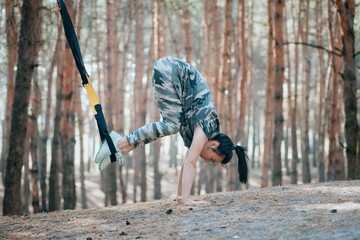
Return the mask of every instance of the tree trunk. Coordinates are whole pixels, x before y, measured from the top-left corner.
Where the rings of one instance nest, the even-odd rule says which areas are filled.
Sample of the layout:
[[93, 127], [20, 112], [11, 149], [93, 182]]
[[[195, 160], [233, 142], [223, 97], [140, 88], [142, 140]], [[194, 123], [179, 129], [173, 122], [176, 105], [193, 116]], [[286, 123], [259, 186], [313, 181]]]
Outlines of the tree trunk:
[[[78, 105], [78, 125], [79, 129], [80, 147], [80, 167], [79, 172], [80, 176], [81, 192], [81, 201], [82, 209], [86, 209], [87, 207], [87, 201], [85, 183], [85, 170], [84, 151], [84, 119], [81, 106], [81, 101], [79, 98]], [[80, 92], [79, 95], [80, 97]]]
[[[78, 120], [79, 137], [80, 153], [80, 166], [79, 171], [80, 179], [81, 201], [82, 210], [87, 208], [87, 202], [85, 184], [85, 175], [84, 170], [85, 172], [84, 151], [84, 118], [81, 105], [82, 104], [81, 97], [81, 90], [79, 87], [75, 87], [75, 103], [74, 103]], [[76, 23], [77, 23], [76, 30], [78, 38], [79, 43], [80, 41], [80, 34], [82, 26], [82, 22], [81, 22], [83, 10], [83, 1], [79, 1], [77, 7], [76, 6], [77, 11], [76, 18], [77, 16]]]
[[[291, 178], [291, 184], [297, 184], [298, 173], [297, 172], [297, 163], [299, 160], [298, 156], [297, 135], [297, 111], [298, 85], [298, 81], [299, 59], [299, 49], [298, 45], [295, 45], [295, 51], [294, 55], [295, 59], [294, 61], [295, 63], [294, 68], [294, 89], [293, 91], [294, 95], [293, 106], [291, 110], [291, 138], [292, 152], [291, 173], [290, 172]], [[298, 28], [296, 32], [295, 29], [295, 22], [296, 22], [295, 18], [294, 5], [292, 4], [293, 26], [293, 28], [295, 32], [295, 41], [298, 41], [299, 37], [300, 19], [299, 17], [298, 19]]]
[[[301, 136], [302, 142], [302, 177], [303, 183], [310, 183], [311, 181], [310, 169], [309, 156], [310, 152], [309, 139], [309, 99], [310, 83], [311, 59], [309, 51], [308, 46], [304, 45], [303, 48], [303, 66], [305, 66], [304, 78], [303, 83], [303, 99], [302, 132]], [[308, 42], [309, 28], [309, 0], [306, 1], [305, 22], [301, 25], [305, 24], [305, 33], [301, 30], [300, 34], [301, 34], [303, 42]]]
[[21, 200], [20, 215], [22, 215], [26, 213], [29, 213], [30, 199], [30, 184], [29, 177], [30, 173], [29, 164], [29, 155], [30, 141], [29, 137], [30, 133], [30, 120], [28, 117], [27, 122], [28, 128], [26, 133], [26, 137], [24, 145], [24, 151], [25, 153], [23, 158], [24, 172], [23, 180], [22, 193]]
[[168, 24], [169, 32], [172, 44], [173, 47], [175, 52], [175, 56], [178, 58], [180, 58], [180, 51], [178, 45], [178, 41], [176, 37], [174, 35], [174, 30], [171, 18], [169, 15], [168, 11], [166, 14], [166, 19]]
[[212, 13], [212, 20], [214, 25], [213, 28], [214, 48], [215, 52], [214, 59], [214, 89], [213, 87], [214, 101], [215, 109], [220, 112], [219, 105], [219, 84], [220, 80], [221, 54], [221, 33], [220, 35], [221, 30], [219, 24], [220, 20], [219, 13], [220, 10], [219, 5], [219, 1], [215, 0], [213, 4]]
[[274, 99], [275, 103], [274, 108], [274, 127], [273, 150], [272, 180], [272, 186], [282, 185], [281, 150], [281, 145], [283, 138], [283, 123], [284, 125], [283, 109], [282, 105], [283, 101], [283, 84], [284, 80], [283, 41], [283, 18], [284, 2], [281, 0], [275, 2], [275, 67], [275, 86]]
[[[150, 87], [150, 84], [152, 84], [152, 76], [153, 68], [152, 68], [154, 60], [154, 38], [156, 33], [155, 32], [154, 24], [153, 23], [151, 36], [149, 44], [149, 51], [147, 67], [147, 79], [145, 89], [144, 88], [143, 109], [144, 113], [143, 114], [145, 117], [145, 112], [149, 105], [148, 102], [152, 102], [148, 100], [149, 91]], [[154, 180], [154, 199], [160, 199], [161, 197], [161, 178], [156, 177]], [[159, 172], [155, 172], [155, 167], [154, 169], [154, 176], [158, 176]], [[176, 158], [177, 153], [174, 157]], [[144, 121], [145, 123], [145, 119], [144, 117]]]
[[[98, 21], [94, 21], [95, 34], [96, 46], [95, 54], [96, 56], [96, 73], [97, 79], [99, 86], [99, 93], [98, 91], [99, 97], [99, 101], [102, 102], [104, 101], [103, 92], [101, 86], [105, 87], [105, 85], [102, 80], [101, 71], [103, 68], [101, 67], [101, 63], [105, 64], [104, 59], [106, 56], [106, 54], [101, 55], [101, 51], [106, 51], [102, 49], [100, 49], [100, 43], [101, 45], [100, 38], [101, 34], [99, 30], [99, 26]], [[98, 19], [97, 0], [93, 0], [94, 2], [93, 1], [94, 8], [93, 6], [94, 15], [95, 19]]]
[[32, 204], [34, 213], [38, 213], [40, 209], [39, 203], [38, 180], [38, 142], [39, 138], [38, 127], [37, 123], [41, 107], [41, 99], [38, 97], [41, 96], [41, 92], [39, 86], [37, 77], [37, 73], [34, 72], [31, 101], [31, 109], [32, 113], [30, 116], [30, 129], [29, 133], [30, 141], [30, 150], [32, 162], [32, 167], [30, 171], [31, 175], [32, 197]]
[[[136, 64], [135, 71], [136, 88], [135, 92], [137, 101], [137, 118], [136, 116], [137, 122], [137, 126], [139, 127], [144, 126], [145, 122], [146, 113], [143, 107], [144, 100], [143, 99], [145, 90], [142, 83], [143, 79], [144, 60], [143, 51], [143, 17], [144, 7], [142, 1], [136, 1], [136, 53], [135, 62]], [[140, 165], [141, 179], [141, 201], [144, 202], [146, 201], [146, 191], [147, 187], [146, 180], [146, 164], [145, 147], [141, 145], [137, 150], [138, 161]]]
[[[63, 86], [62, 81], [59, 80], [63, 77], [59, 77], [59, 79], [56, 83], [56, 103], [55, 107], [54, 128], [54, 132], [52, 141], [51, 152], [51, 160], [49, 180], [49, 211], [53, 211], [60, 210], [60, 202], [59, 181], [60, 163], [62, 160], [62, 156], [60, 152], [60, 136], [61, 132], [60, 128], [60, 124], [62, 116], [61, 105], [61, 90]], [[59, 70], [63, 68], [58, 68], [58, 76], [63, 74]], [[62, 65], [60, 61], [62, 57], [59, 57], [59, 62], [58, 66]]]
[[4, 184], [5, 177], [6, 161], [9, 148], [9, 144], [11, 124], [11, 117], [12, 107], [14, 95], [14, 84], [15, 72], [14, 68], [16, 63], [17, 57], [17, 28], [14, 9], [14, 0], [5, 0], [6, 22], [6, 30], [7, 56], [8, 60], [7, 69], [7, 83], [6, 87], [7, 91], [6, 100], [6, 106], [4, 123], [3, 127], [2, 146], [0, 160], [0, 170], [2, 174], [2, 180]]
[[272, 141], [271, 141], [273, 134], [272, 135], [273, 127], [273, 117], [274, 115], [273, 110], [274, 88], [275, 81], [274, 78], [274, 64], [273, 41], [273, 14], [274, 0], [268, 0], [268, 46], [267, 59], [268, 65], [267, 74], [266, 101], [265, 119], [264, 138], [263, 166], [262, 167], [262, 180], [261, 187], [268, 187], [268, 172], [269, 164], [271, 160], [271, 145]]
[[[342, 147], [337, 143], [341, 141], [341, 130], [339, 130], [339, 114], [341, 117], [341, 104], [337, 100], [341, 97], [340, 95], [339, 86], [342, 67], [343, 65], [342, 60], [339, 56], [331, 55], [333, 72], [332, 85], [331, 109], [329, 129], [329, 140], [330, 144], [329, 149], [328, 164], [327, 181], [338, 180], [342, 180], [345, 178], [344, 173], [344, 165], [342, 161]], [[333, 20], [334, 20], [330, 6], [328, 10], [329, 18], [328, 22], [329, 36], [329, 49], [333, 51], [341, 48], [340, 39], [340, 28], [338, 19], [335, 20], [335, 25], [333, 28], [332, 24]]]
[[[161, 1], [156, 0], [154, 3], [154, 46], [155, 58], [158, 59], [166, 55], [166, 49], [164, 27], [164, 18], [162, 10]], [[154, 183], [155, 199], [161, 199], [161, 178], [162, 176], [159, 170], [160, 151], [161, 145], [161, 138], [152, 143], [153, 160], [154, 172]], [[152, 106], [154, 110], [152, 113], [152, 122], [158, 122], [160, 118], [159, 113], [157, 109], [154, 99], [152, 102]]]
[[36, 61], [39, 41], [40, 37], [37, 29], [42, 27], [38, 24], [41, 17], [40, 7], [43, 2], [40, 0], [31, 0], [27, 1], [24, 1], [22, 8], [21, 30], [20, 31], [17, 70], [15, 82], [15, 88], [13, 106], [11, 116], [11, 125], [9, 145], [9, 151], [7, 159], [7, 163], [5, 177], [5, 190], [3, 202], [3, 215], [14, 215], [19, 214], [20, 193], [21, 168], [23, 163], [24, 147], [23, 149], [27, 128], [27, 114], [29, 102], [31, 79], [34, 68], [37, 66]]
[[212, 26], [213, 22], [210, 16], [210, 13], [212, 9], [212, 1], [208, 0], [205, 0], [204, 5], [204, 11], [205, 29], [206, 47], [204, 60], [205, 70], [205, 79], [209, 87], [211, 92], [213, 92], [213, 85], [211, 79], [212, 74], [212, 70], [211, 65], [212, 67], [211, 61], [212, 51], [211, 46], [212, 48], [211, 41], [211, 36]]
[[[157, 49], [158, 53], [157, 52], [158, 55], [156, 59], [158, 59], [167, 55], [167, 50], [165, 29], [164, 20], [163, 6], [163, 2], [158, 0], [158, 8], [157, 13], [158, 11], [157, 18], [158, 23], [157, 32], [157, 39], [158, 45], [156, 49]], [[190, 46], [191, 46], [191, 41], [189, 42]], [[189, 30], [190, 32], [188, 33], [191, 33], [191, 31]], [[190, 25], [189, 28], [190, 29]]]
[[[249, 84], [249, 94], [248, 98], [249, 104], [248, 103], [249, 108], [248, 113], [249, 120], [248, 125], [247, 135], [249, 135], [248, 138], [250, 138], [250, 131], [249, 127], [252, 126], [252, 133], [251, 140], [252, 138], [251, 161], [251, 168], [255, 168], [255, 156], [256, 148], [259, 146], [257, 137], [259, 128], [259, 121], [258, 110], [256, 104], [258, 100], [258, 92], [255, 80], [250, 80], [254, 78], [253, 71], [254, 71], [253, 56], [254, 58], [253, 42], [253, 26], [252, 28], [253, 21], [253, 17], [254, 1], [250, 1], [248, 10], [249, 12], [248, 17], [249, 29], [248, 40], [247, 40], [249, 48], [249, 57], [250, 61], [248, 62], [249, 76], [248, 74]], [[255, 89], [250, 85], [255, 84]], [[251, 111], [252, 108], [252, 113]]]
[[[114, 118], [113, 107], [115, 96], [116, 83], [117, 69], [116, 63], [118, 38], [117, 35], [117, 20], [116, 15], [118, 8], [118, 2], [110, 0], [106, 0], [106, 12], [107, 16], [106, 21], [107, 27], [106, 42], [107, 46], [106, 51], [107, 60], [106, 83], [106, 95], [105, 99], [106, 105], [105, 110], [105, 114], [109, 131], [114, 130]], [[107, 167], [104, 172], [104, 188], [106, 197], [105, 198], [105, 206], [113, 205], [111, 206], [118, 205], [116, 194], [117, 190], [116, 177], [116, 167]]]
[[[62, 155], [63, 165], [62, 193], [64, 201], [63, 206], [64, 209], [75, 209], [76, 204], [75, 183], [74, 160], [75, 132], [75, 124], [74, 87], [74, 61], [70, 46], [66, 43], [63, 53], [63, 79], [59, 79], [63, 81], [62, 96], [62, 106], [63, 116], [60, 123], [61, 134], [60, 141]], [[75, 18], [75, 7], [73, 1], [67, 1], [67, 7], [70, 18], [74, 20]]]
[[[337, 113], [337, 132], [338, 140], [336, 156], [335, 161], [335, 179], [336, 181], [341, 180], [345, 180], [345, 161], [343, 148], [340, 144], [344, 142], [342, 131], [343, 108], [343, 104], [339, 102], [337, 105], [338, 106]], [[338, 40], [337, 42], [339, 46], [340, 44], [340, 27], [338, 21], [335, 22], [337, 22], [338, 32], [337, 36]], [[342, 94], [343, 94], [340, 87], [339, 90], [339, 99], [343, 97]], [[341, 79], [338, 79], [339, 83], [340, 83]], [[342, 61], [341, 57], [340, 59], [339, 57], [340, 61]], [[340, 46], [337, 48], [340, 49]], [[343, 66], [343, 61], [342, 64]]]
[[[323, 122], [324, 117], [323, 110], [324, 95], [325, 85], [325, 70], [324, 61], [323, 50], [318, 50], [318, 65], [317, 69], [318, 81], [317, 79], [318, 85], [318, 118], [317, 122], [318, 128], [318, 148], [317, 148], [319, 164], [318, 170], [319, 178], [319, 182], [325, 182], [325, 153], [324, 149], [325, 135], [325, 122]], [[322, 32], [322, 27], [323, 23], [322, 18], [322, 0], [316, 0], [316, 6], [317, 26], [317, 30], [316, 34], [317, 38], [317, 43], [320, 47], [323, 45]]]
[[240, 103], [240, 108], [239, 110], [240, 114], [239, 133], [240, 143], [245, 146], [245, 123], [246, 111], [248, 104], [247, 98], [248, 84], [247, 85], [248, 80], [247, 71], [248, 73], [247, 54], [247, 45], [245, 37], [245, 0], [239, 0], [238, 7], [238, 32], [240, 41], [241, 67], [242, 71], [240, 91], [240, 96], [241, 98]]
[[[214, 0], [212, 6], [212, 11], [211, 9], [212, 15], [213, 28], [214, 50], [214, 75], [213, 96], [215, 109], [216, 109], [220, 115], [222, 111], [220, 108], [220, 101], [219, 96], [220, 96], [219, 92], [220, 92], [219, 87], [221, 75], [220, 73], [221, 65], [221, 41], [222, 37], [220, 23], [220, 13], [221, 9], [219, 6], [220, 2], [218, 0]], [[223, 167], [218, 165], [215, 172], [216, 184], [216, 191], [221, 193], [223, 186]]]
[[360, 179], [360, 153], [357, 157], [357, 147], [360, 142], [358, 139], [359, 130], [357, 116], [356, 80], [355, 69], [355, 49], [354, 44], [355, 38], [354, 27], [355, 5], [355, 0], [341, 1], [343, 0], [335, 0], [335, 4], [338, 12], [342, 33], [343, 48], [342, 50], [344, 58], [344, 72], [342, 76], [343, 80], [343, 92], [345, 112], [345, 125], [346, 147], [346, 153], [348, 161], [348, 179]]
[[[63, 81], [61, 81], [63, 72], [63, 60], [62, 62], [63, 55], [60, 49], [64, 49], [64, 42], [61, 37], [62, 28], [61, 23], [58, 26], [58, 32], [57, 45], [58, 49], [57, 60], [57, 71], [58, 79], [56, 82], [56, 100], [55, 107], [54, 126], [52, 143], [51, 148], [51, 160], [49, 180], [49, 203], [48, 210], [53, 211], [60, 210], [60, 203], [59, 180], [59, 175], [60, 169], [59, 167], [62, 156], [60, 153], [60, 136], [61, 132], [60, 128], [60, 124], [62, 116], [62, 110], [61, 93], [63, 86]], [[62, 21], [59, 18], [58, 21]]]
[[[253, 28], [254, 16], [254, 0], [252, 0], [249, 9], [248, 23], [249, 27], [249, 35], [247, 40], [249, 48], [249, 57], [250, 61], [248, 62], [249, 76], [248, 78], [251, 80], [249, 86], [250, 95], [247, 100], [251, 102], [250, 106], [251, 104], [253, 111], [252, 115], [253, 117], [252, 123], [253, 121], [253, 148], [251, 154], [252, 168], [256, 167], [255, 166], [255, 154], [256, 150], [259, 146], [259, 141], [258, 137], [259, 133], [259, 113], [256, 105], [258, 101], [258, 91], [256, 87], [257, 82], [255, 81], [254, 74], [254, 57], [253, 38], [254, 26]], [[252, 86], [254, 84], [255, 88], [254, 90]], [[247, 125], [250, 127], [250, 124]], [[248, 133], [249, 136], [249, 130]]]
[[[232, 43], [231, 39], [233, 27], [232, 29], [232, 15], [231, 17], [232, 9], [232, 0], [226, 0], [225, 7], [225, 17], [224, 40], [224, 50], [222, 58], [223, 58], [222, 81], [222, 85], [223, 85], [222, 89], [225, 89], [221, 93], [223, 97], [221, 105], [225, 106], [226, 97], [225, 90], [230, 91], [231, 75], [231, 47]], [[231, 192], [235, 189], [236, 171], [236, 162], [232, 161], [230, 164], [228, 188]], [[227, 110], [231, 113], [231, 103], [228, 98]], [[233, 138], [232, 133], [229, 129], [226, 129], [227, 133], [229, 134], [230, 138]], [[226, 119], [230, 125], [231, 119]], [[220, 107], [221, 109], [225, 109], [225, 107]], [[231, 95], [230, 93], [229, 91], [229, 95]]]
[[52, 59], [50, 65], [49, 69], [47, 73], [47, 94], [46, 101], [45, 120], [45, 124], [42, 135], [40, 143], [40, 156], [39, 173], [41, 193], [41, 211], [46, 212], [48, 208], [47, 203], [47, 187], [46, 182], [47, 176], [46, 178], [47, 172], [47, 143], [49, 138], [50, 126], [50, 121], [52, 102], [52, 95], [53, 75], [54, 69], [58, 62], [59, 54], [61, 46], [61, 36], [62, 26], [61, 21], [62, 20], [58, 19], [56, 37], [56, 41]]
[[[117, 125], [116, 129], [118, 129], [120, 133], [124, 133], [125, 126], [124, 121], [125, 117], [124, 116], [124, 112], [125, 90], [125, 82], [127, 71], [126, 57], [128, 53], [128, 48], [132, 34], [131, 33], [131, 11], [127, 11], [128, 13], [125, 20], [125, 25], [127, 28], [124, 34], [122, 34], [123, 40], [123, 48], [122, 56], [121, 60], [122, 64], [120, 81], [118, 85], [118, 89], [120, 94], [116, 94], [119, 96], [119, 109], [117, 115], [120, 121], [117, 121]], [[119, 177], [120, 187], [122, 195], [122, 203], [126, 203], [127, 199], [127, 182], [124, 178], [123, 169], [123, 165], [119, 165]], [[130, 158], [127, 154], [124, 158], [125, 162], [129, 162]], [[130, 9], [130, 5], [128, 3], [126, 8]], [[127, 164], [127, 170], [129, 165]]]
[[[291, 69], [290, 54], [290, 49], [288, 44], [286, 47], [285, 45], [286, 65], [287, 70], [288, 68], [288, 73], [286, 78], [285, 78], [287, 89], [287, 114], [286, 112], [287, 117], [286, 121], [285, 142], [285, 149], [284, 160], [286, 172], [286, 176], [290, 176], [290, 170], [288, 154], [290, 146], [289, 147], [290, 136], [289, 129], [291, 132], [291, 114], [292, 104], [291, 97], [292, 99], [291, 81], [292, 67]], [[285, 27], [284, 30], [284, 41], [288, 43], [288, 34], [287, 27]], [[287, 19], [286, 9], [284, 7], [284, 14], [285, 22], [287, 22], [288, 17]]]
[[183, 14], [184, 22], [185, 43], [185, 47], [186, 61], [187, 62], [191, 64], [192, 62], [192, 40], [191, 36], [192, 36], [191, 30], [190, 19], [190, 11], [189, 13], [190, 6], [188, 0], [184, 0]]
[[[340, 73], [339, 71], [339, 62], [336, 56], [331, 56], [332, 64], [332, 72], [333, 70], [332, 79], [331, 107], [330, 112], [329, 135], [329, 149], [327, 173], [327, 181], [333, 181], [335, 177], [334, 174], [334, 162], [336, 155], [336, 136], [335, 136], [337, 129], [337, 121], [336, 117], [337, 113], [338, 85], [338, 78]], [[335, 47], [335, 40], [333, 24], [332, 24], [334, 19], [332, 14], [331, 3], [328, 3], [328, 22], [329, 44], [329, 51], [333, 51]]]

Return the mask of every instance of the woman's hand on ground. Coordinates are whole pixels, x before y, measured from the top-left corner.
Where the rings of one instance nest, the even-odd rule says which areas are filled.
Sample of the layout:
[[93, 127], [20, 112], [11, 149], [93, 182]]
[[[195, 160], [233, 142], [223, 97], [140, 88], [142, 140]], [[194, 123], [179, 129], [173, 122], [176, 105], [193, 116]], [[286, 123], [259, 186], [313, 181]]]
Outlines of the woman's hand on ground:
[[197, 200], [187, 199], [189, 200], [182, 200], [182, 202], [184, 205], [191, 206], [206, 205], [211, 203], [207, 201]]

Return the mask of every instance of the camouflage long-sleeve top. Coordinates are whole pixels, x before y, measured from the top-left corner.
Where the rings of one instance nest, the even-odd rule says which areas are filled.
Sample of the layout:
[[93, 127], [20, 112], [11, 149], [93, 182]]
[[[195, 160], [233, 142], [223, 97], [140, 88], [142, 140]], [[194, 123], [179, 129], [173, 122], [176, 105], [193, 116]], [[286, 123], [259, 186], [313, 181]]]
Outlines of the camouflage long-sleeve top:
[[154, 66], [153, 73], [153, 81], [154, 93], [157, 105], [163, 118], [162, 122], [148, 124], [126, 136], [129, 143], [136, 147], [141, 144], [145, 144], [154, 140], [159, 137], [174, 134], [178, 131], [183, 139], [186, 147], [190, 147], [192, 141], [195, 128], [198, 125], [203, 131], [209, 140], [221, 132], [219, 118], [215, 110], [212, 96], [208, 87], [202, 75], [191, 65], [179, 59], [172, 57], [165, 57], [158, 60]]

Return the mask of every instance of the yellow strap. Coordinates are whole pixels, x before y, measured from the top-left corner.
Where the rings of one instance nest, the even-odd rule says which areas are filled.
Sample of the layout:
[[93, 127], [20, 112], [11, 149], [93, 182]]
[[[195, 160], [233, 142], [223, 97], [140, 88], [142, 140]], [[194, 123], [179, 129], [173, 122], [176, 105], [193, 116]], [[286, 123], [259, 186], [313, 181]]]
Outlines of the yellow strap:
[[89, 76], [87, 76], [88, 84], [84, 86], [86, 90], [88, 96], [92, 107], [95, 115], [97, 114], [97, 111], [95, 109], [95, 105], [99, 104], [99, 100], [95, 92], [91, 82]]
[[59, 7], [56, 7], [50, 11], [53, 12], [61, 10], [61, 8]]

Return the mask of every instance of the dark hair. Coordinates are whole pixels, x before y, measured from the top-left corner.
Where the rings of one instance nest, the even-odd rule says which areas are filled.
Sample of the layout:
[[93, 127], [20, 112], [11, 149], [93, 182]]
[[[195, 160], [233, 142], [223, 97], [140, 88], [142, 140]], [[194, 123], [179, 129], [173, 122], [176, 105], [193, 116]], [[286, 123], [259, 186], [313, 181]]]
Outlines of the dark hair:
[[240, 182], [246, 184], [248, 179], [248, 171], [247, 160], [248, 158], [245, 152], [246, 148], [243, 147], [238, 145], [235, 145], [232, 141], [226, 134], [221, 133], [209, 140], [213, 140], [218, 142], [219, 144], [216, 150], [219, 155], [224, 156], [225, 156], [222, 162], [220, 163], [225, 164], [227, 164], [232, 159], [233, 155], [233, 151], [234, 149], [236, 153], [238, 158], [238, 168], [239, 178]]

